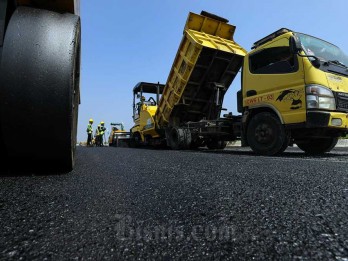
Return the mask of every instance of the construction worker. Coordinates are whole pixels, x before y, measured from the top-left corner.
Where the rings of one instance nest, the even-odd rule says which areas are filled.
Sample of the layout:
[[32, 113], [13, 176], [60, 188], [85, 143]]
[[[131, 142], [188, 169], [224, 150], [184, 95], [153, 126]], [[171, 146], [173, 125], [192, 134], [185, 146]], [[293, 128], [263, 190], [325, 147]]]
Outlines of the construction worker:
[[102, 121], [100, 123], [101, 128], [100, 126], [100, 140], [101, 146], [104, 146], [103, 139], [106, 129], [104, 125], [106, 124]]
[[95, 143], [98, 148], [100, 145], [100, 130], [101, 126], [99, 124], [96, 129], [95, 136]]
[[137, 109], [137, 115], [140, 115], [140, 111], [141, 111], [144, 104], [145, 104], [146, 98], [143, 96], [141, 96], [140, 100], [137, 104], [136, 111]]
[[90, 118], [89, 123], [87, 127], [87, 131], [86, 129], [88, 137], [87, 140], [87, 146], [92, 146], [92, 141], [93, 129], [92, 124], [93, 126], [93, 119], [91, 119]]

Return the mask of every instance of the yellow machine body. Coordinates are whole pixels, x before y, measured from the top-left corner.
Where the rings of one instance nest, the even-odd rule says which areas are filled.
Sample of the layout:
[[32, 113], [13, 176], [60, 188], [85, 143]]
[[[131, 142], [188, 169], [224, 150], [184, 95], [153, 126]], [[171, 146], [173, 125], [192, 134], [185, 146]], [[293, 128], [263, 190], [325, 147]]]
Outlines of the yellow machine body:
[[130, 133], [126, 131], [125, 130], [123, 124], [124, 123], [111, 123], [111, 129], [110, 134], [108, 138], [109, 146], [116, 146], [114, 147], [124, 146], [128, 145], [128, 144], [130, 137]]
[[[233, 40], [233, 35], [235, 31], [235, 26], [228, 24], [227, 21], [220, 21], [207, 16], [189, 13], [185, 26], [184, 33], [165, 86], [162, 87], [161, 96], [156, 105], [143, 104], [135, 109], [139, 113], [133, 113], [134, 125], [130, 132], [139, 135], [142, 142], [148, 137], [154, 139], [164, 137], [164, 129], [169, 125], [178, 125], [182, 121], [196, 121], [206, 118], [212, 119], [218, 117], [220, 113], [220, 107], [206, 106], [214, 99], [215, 91], [208, 84], [221, 81], [224, 85], [224, 89], [221, 92], [220, 99], [222, 99], [230, 84], [233, 80], [241, 66], [243, 58], [247, 52]], [[185, 113], [185, 117], [181, 116]]]
[[151, 138], [156, 138], [160, 136], [156, 131], [155, 119], [154, 118], [155, 115], [157, 110], [157, 106], [155, 105], [143, 104], [139, 104], [139, 114], [136, 114], [134, 121], [135, 125], [131, 130], [132, 133], [139, 133], [141, 137], [142, 140], [144, 140], [146, 136], [153, 137]]
[[159, 83], [155, 84], [155, 83], [140, 82], [133, 88], [133, 117], [134, 125], [131, 129], [131, 134], [133, 138], [135, 138], [137, 143], [142, 142], [147, 142], [147, 140], [153, 140], [158, 138], [161, 136], [158, 132], [158, 127], [155, 120], [155, 114], [156, 114], [160, 97], [163, 91], [164, 85]]
[[[185, 27], [183, 37], [179, 47], [160, 101], [158, 110], [155, 117], [158, 124], [161, 128], [171, 125], [179, 124], [177, 119], [180, 117], [180, 121], [197, 121], [204, 118], [215, 118], [219, 112], [210, 110], [206, 105], [212, 99], [213, 93], [206, 85], [210, 82], [224, 81], [226, 91], [240, 68], [243, 58], [247, 52], [232, 39], [235, 31], [235, 26], [229, 24], [225, 21], [221, 21], [201, 15], [190, 12]], [[185, 114], [185, 118], [181, 118], [181, 114]], [[224, 71], [228, 72], [223, 75]]]

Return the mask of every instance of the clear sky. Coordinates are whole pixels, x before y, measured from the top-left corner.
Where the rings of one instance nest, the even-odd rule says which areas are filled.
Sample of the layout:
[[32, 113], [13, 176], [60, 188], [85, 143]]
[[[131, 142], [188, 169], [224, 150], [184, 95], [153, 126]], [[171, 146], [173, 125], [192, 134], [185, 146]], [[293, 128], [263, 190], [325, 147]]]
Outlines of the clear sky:
[[[89, 118], [93, 118], [95, 122], [94, 127], [103, 119], [108, 127], [111, 122], [123, 122], [128, 131], [132, 126], [132, 88], [140, 81], [165, 83], [170, 70], [181, 39], [184, 25], [189, 11], [199, 13], [204, 10], [226, 18], [237, 27], [234, 40], [249, 51], [254, 42], [271, 33], [283, 27], [315, 36], [326, 40], [338, 46], [347, 54], [348, 50], [348, 33], [347, 20], [348, 0], [272, 0], [268, 1], [246, 0], [242, 1], [226, 0], [129, 0], [105, 0], [101, 1], [89, 0], [81, 0], [82, 38], [81, 103], [79, 117], [78, 141], [86, 140], [86, 128]], [[224, 107], [237, 114], [235, 94], [240, 88], [240, 78], [238, 75], [225, 96]]]

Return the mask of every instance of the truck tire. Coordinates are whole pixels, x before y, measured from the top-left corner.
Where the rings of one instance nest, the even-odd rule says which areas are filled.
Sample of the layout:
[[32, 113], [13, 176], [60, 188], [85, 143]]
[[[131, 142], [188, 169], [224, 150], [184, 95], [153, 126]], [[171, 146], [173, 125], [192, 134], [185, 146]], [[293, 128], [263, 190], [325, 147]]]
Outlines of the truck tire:
[[176, 127], [173, 127], [170, 132], [169, 139], [169, 143], [171, 148], [175, 150], [182, 150], [189, 149], [191, 144], [191, 134], [189, 129], [180, 128]]
[[214, 140], [210, 140], [207, 144], [208, 149], [214, 150], [218, 149], [222, 150], [226, 148], [227, 143], [226, 141], [222, 141], [216, 140], [212, 139]]
[[[50, 11], [24, 7], [19, 7], [11, 17], [4, 40], [0, 72], [2, 108], [1, 112], [2, 130], [5, 137], [5, 144], [8, 155], [19, 162], [19, 158], [42, 168], [63, 171], [69, 171], [73, 169], [75, 160], [78, 108], [80, 101], [80, 21], [79, 17], [71, 14], [60, 14]], [[23, 146], [21, 136], [30, 137]]]
[[323, 138], [311, 139], [309, 140], [296, 143], [299, 148], [305, 152], [305, 153], [314, 155], [323, 154], [332, 150], [336, 145], [338, 141], [338, 137], [333, 137], [329, 138]]
[[290, 139], [290, 135], [286, 131], [276, 115], [272, 113], [268, 112], [262, 112], [255, 115], [250, 121], [247, 128], [247, 139], [250, 146], [252, 150], [258, 154], [270, 156], [279, 154], [283, 152], [287, 147], [289, 143]]

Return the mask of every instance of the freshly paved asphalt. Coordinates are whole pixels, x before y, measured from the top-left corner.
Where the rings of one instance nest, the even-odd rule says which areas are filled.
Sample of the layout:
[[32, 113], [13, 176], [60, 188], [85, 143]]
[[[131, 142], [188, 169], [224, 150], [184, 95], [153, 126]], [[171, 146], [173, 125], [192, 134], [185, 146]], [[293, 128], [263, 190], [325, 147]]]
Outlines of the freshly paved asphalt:
[[253, 259], [348, 260], [348, 149], [335, 150], [324, 157], [308, 157], [293, 148], [280, 157], [265, 157], [255, 156], [247, 150], [233, 149], [221, 152], [205, 151], [181, 151], [120, 148], [89, 148], [79, 147], [77, 153], [77, 165], [73, 172], [61, 175], [43, 175], [9, 172], [0, 177], [0, 259], [72, 259], [157, 260], [204, 260]]

